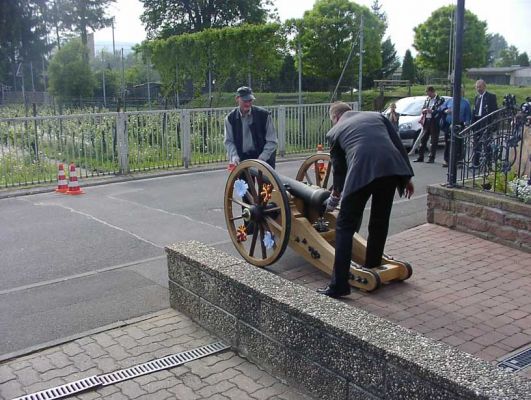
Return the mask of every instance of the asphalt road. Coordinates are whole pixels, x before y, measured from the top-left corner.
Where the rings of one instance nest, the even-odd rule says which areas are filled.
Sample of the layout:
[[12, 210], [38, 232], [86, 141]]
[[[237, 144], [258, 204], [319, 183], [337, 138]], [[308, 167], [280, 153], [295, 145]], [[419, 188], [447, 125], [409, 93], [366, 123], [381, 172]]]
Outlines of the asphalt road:
[[[89, 331], [169, 307], [165, 246], [179, 241], [197, 240], [239, 257], [232, 245], [225, 226], [223, 211], [223, 195], [227, 174], [226, 170], [219, 170], [146, 179], [84, 188], [85, 195], [71, 196], [49, 193], [1, 199], [0, 204], [0, 360]], [[426, 222], [426, 185], [446, 181], [446, 170], [437, 164], [414, 164], [416, 193], [411, 200], [395, 199], [390, 230], [391, 235]], [[280, 174], [294, 177], [302, 161], [279, 162], [276, 169]], [[305, 261], [288, 249], [277, 265], [281, 267], [302, 265]], [[366, 236], [365, 223], [360, 233]]]

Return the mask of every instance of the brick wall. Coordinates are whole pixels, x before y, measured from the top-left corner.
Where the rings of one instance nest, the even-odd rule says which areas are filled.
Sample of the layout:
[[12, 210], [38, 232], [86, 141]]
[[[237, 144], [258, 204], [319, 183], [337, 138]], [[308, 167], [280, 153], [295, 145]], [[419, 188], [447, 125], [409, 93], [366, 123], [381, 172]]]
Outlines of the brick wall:
[[428, 205], [427, 218], [428, 222], [473, 234], [480, 237], [531, 253], [531, 205], [522, 203], [502, 195], [480, 192], [464, 189], [449, 188], [439, 185], [428, 186]]

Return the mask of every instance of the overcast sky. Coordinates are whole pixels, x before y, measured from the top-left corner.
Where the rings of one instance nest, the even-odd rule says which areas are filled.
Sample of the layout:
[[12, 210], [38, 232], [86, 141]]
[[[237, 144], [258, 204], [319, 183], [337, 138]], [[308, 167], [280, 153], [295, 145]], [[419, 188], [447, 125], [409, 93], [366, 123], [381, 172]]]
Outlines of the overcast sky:
[[[504, 0], [500, 1], [480, 0], [465, 0], [465, 8], [473, 12], [479, 19], [487, 22], [487, 33], [498, 33], [504, 37], [509, 45], [515, 45], [520, 52], [526, 52], [531, 58], [531, 0]], [[414, 36], [413, 28], [426, 20], [434, 10], [449, 4], [456, 4], [456, 0], [379, 0], [383, 11], [387, 13], [388, 29], [385, 36], [390, 36], [398, 55], [401, 59], [408, 48], [415, 54], [412, 44]], [[117, 0], [115, 4], [108, 10], [108, 14], [116, 16], [115, 31], [115, 42], [121, 42], [138, 43], [145, 39], [145, 33], [139, 17], [143, 10], [141, 1], [136, 0]], [[289, 18], [299, 18], [303, 16], [304, 11], [311, 9], [315, 0], [274, 0], [282, 21]], [[111, 29], [105, 29], [95, 33], [95, 41], [112, 41]], [[374, 0], [357, 0], [356, 3], [370, 7]]]

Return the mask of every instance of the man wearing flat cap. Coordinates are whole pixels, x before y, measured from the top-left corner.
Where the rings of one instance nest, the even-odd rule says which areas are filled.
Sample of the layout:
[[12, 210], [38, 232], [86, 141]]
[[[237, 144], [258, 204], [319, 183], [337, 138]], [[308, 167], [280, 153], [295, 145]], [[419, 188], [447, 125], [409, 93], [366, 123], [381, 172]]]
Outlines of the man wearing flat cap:
[[254, 95], [250, 87], [243, 86], [237, 89], [236, 98], [238, 105], [234, 110], [229, 113], [225, 119], [225, 131], [224, 144], [228, 154], [229, 162], [236, 165], [241, 161], [249, 159], [258, 159], [268, 163], [271, 167], [275, 168], [275, 163], [277, 144], [277, 140], [270, 112], [260, 107], [253, 106]]

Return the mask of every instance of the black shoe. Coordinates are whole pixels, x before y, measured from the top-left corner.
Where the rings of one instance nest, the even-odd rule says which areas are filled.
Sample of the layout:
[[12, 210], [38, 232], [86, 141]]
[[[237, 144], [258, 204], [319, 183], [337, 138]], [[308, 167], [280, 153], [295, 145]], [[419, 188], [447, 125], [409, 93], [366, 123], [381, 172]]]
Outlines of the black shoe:
[[418, 163], [416, 162], [424, 162], [424, 159], [422, 158], [417, 158], [417, 159], [412, 162]]
[[442, 165], [443, 168], [447, 168], [448, 166], [448, 165], [445, 161]]
[[434, 163], [434, 159], [430, 159], [425, 163]]
[[351, 294], [351, 290], [350, 287], [340, 290], [326, 286], [328, 287], [316, 289], [319, 294], [322, 294], [332, 298], [337, 298], [349, 295]]

